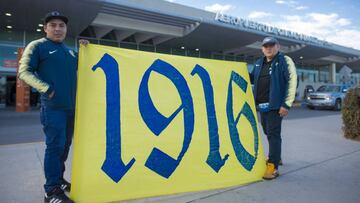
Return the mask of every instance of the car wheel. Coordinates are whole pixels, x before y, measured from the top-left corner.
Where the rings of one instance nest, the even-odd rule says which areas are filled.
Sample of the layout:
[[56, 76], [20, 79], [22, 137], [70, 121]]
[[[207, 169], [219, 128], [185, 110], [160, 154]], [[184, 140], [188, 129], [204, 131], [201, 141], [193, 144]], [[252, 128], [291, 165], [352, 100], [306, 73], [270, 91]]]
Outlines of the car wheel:
[[342, 104], [341, 105], [341, 100], [339, 99], [337, 99], [335, 103], [334, 110], [338, 111], [341, 110]]

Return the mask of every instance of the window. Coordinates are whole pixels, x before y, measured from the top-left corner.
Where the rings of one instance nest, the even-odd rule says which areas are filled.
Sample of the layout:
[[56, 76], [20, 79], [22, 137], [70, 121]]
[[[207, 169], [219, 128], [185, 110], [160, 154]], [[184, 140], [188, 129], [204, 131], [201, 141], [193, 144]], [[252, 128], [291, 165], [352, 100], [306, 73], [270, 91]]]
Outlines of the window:
[[317, 91], [318, 92], [340, 92], [340, 86], [336, 86], [322, 85], [324, 86], [320, 86]]

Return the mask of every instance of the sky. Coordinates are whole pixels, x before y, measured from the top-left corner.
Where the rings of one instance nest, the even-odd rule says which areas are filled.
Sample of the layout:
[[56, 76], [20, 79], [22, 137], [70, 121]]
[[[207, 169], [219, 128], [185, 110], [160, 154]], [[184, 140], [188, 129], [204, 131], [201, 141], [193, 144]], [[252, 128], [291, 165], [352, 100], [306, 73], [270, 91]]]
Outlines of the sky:
[[293, 0], [168, 0], [168, 1], [209, 11], [217, 13], [220, 12], [236, 17], [244, 18], [292, 31], [316, 37], [319, 39], [360, 50], [360, 0], [305, 0], [301, 1]]

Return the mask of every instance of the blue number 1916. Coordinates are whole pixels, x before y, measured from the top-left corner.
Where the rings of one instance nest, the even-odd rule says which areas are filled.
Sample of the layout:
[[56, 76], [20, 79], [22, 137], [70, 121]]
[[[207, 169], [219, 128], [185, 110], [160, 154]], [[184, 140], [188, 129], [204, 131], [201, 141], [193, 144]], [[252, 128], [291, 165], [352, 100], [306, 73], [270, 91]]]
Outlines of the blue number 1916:
[[[192, 96], [188, 85], [185, 79], [177, 69], [167, 62], [157, 59], [153, 63], [146, 71], [143, 76], [139, 87], [138, 98], [138, 103], [141, 116], [144, 122], [154, 135], [159, 136], [168, 126], [181, 111], [184, 119], [184, 137], [182, 147], [176, 159], [170, 156], [163, 151], [155, 147], [153, 149], [146, 161], [145, 166], [159, 175], [165, 178], [169, 178], [179, 165], [186, 153], [190, 145], [194, 129], [194, 108]], [[120, 92], [119, 66], [116, 60], [107, 53], [100, 60], [92, 69], [94, 71], [98, 68], [102, 69], [106, 77], [106, 157], [101, 169], [115, 182], [119, 182], [123, 176], [127, 173], [135, 162], [133, 157], [127, 165], [122, 161], [121, 150]], [[251, 171], [257, 159], [259, 138], [255, 116], [247, 102], [243, 105], [242, 109], [235, 118], [233, 114], [233, 94], [232, 87], [234, 82], [245, 94], [247, 91], [247, 83], [239, 74], [232, 72], [230, 78], [228, 88], [226, 108], [230, 136], [232, 144], [236, 157], [239, 162], [246, 170]], [[202, 82], [207, 113], [209, 144], [209, 152], [206, 163], [217, 173], [224, 165], [229, 156], [227, 153], [223, 158], [220, 153], [220, 146], [218, 128], [214, 99], [214, 93], [209, 74], [202, 66], [196, 65], [190, 74], [193, 76], [198, 75]], [[148, 86], [150, 75], [155, 73], [160, 74], [168, 79], [175, 85], [181, 100], [180, 106], [168, 117], [160, 113], [155, 106], [150, 95]], [[239, 137], [244, 135], [240, 134], [236, 126], [241, 116], [245, 117], [251, 125], [254, 137], [254, 144], [255, 156], [251, 155], [243, 146]]]

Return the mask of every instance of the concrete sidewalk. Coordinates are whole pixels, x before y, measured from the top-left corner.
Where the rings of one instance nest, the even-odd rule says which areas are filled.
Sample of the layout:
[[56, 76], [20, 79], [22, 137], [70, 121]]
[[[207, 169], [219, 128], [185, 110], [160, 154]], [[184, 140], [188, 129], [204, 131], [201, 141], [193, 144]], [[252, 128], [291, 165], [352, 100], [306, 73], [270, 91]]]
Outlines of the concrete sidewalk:
[[[281, 176], [275, 180], [258, 182], [245, 186], [209, 191], [162, 197], [157, 197], [139, 200], [124, 201], [130, 203], [157, 202], [169, 202], [173, 203], [192, 202], [198, 203], [203, 202], [209, 203], [222, 202], [319, 202], [338, 202], [345, 203], [360, 202], [360, 142], [347, 140], [343, 137], [341, 129], [341, 116], [337, 114], [328, 116], [305, 118], [297, 118], [284, 120], [283, 127], [283, 157], [284, 165], [280, 169]], [[44, 142], [39, 142], [23, 144], [0, 145], [0, 202], [9, 203], [43, 202], [43, 191], [42, 187], [44, 180], [42, 168], [44, 152]], [[266, 153], [267, 151], [267, 141], [263, 140]], [[65, 175], [70, 179], [69, 169]], [[71, 160], [67, 164], [70, 169]]]

